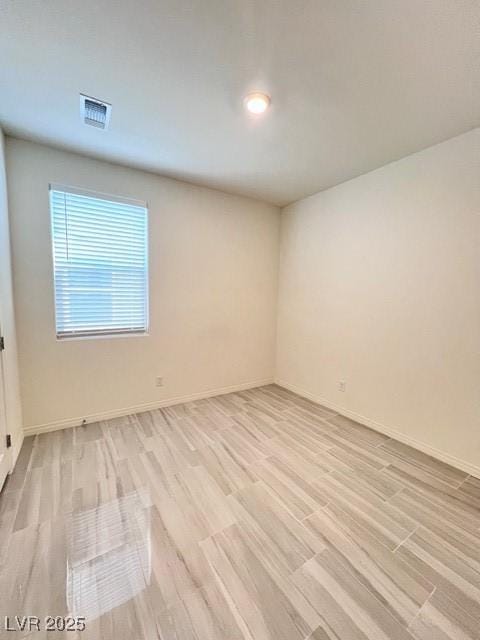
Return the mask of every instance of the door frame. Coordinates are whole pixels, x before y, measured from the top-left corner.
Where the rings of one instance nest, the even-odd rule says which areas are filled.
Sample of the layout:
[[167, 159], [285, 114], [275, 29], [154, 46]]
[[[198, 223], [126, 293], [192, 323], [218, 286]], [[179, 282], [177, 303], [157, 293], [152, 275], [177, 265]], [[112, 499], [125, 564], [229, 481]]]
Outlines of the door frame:
[[[0, 350], [0, 491], [4, 484], [7, 476], [11, 470], [11, 448], [7, 448], [7, 441], [6, 439], [8, 427], [7, 422], [6, 401], [5, 384], [5, 371], [3, 354], [3, 350]], [[1, 334], [1, 326], [0, 328], [0, 336]]]

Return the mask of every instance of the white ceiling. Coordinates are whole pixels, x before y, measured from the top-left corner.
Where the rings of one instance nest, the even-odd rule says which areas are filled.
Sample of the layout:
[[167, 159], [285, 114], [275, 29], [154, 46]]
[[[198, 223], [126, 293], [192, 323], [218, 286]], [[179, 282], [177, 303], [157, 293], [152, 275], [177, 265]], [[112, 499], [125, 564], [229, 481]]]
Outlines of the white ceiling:
[[[232, 192], [248, 195], [282, 205], [343, 181], [480, 124], [480, 1], [472, 0], [0, 0], [0, 124], [10, 133]], [[106, 133], [81, 124], [79, 113], [79, 92], [113, 103], [110, 129]], [[259, 120], [247, 116], [241, 98], [250, 90], [263, 90], [272, 96], [271, 110]]]

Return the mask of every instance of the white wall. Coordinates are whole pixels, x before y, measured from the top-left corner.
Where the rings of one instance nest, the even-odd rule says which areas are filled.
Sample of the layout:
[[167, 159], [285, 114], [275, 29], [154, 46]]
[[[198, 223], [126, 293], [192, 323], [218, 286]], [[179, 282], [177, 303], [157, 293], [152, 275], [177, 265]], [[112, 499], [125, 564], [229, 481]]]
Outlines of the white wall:
[[[176, 398], [271, 380], [274, 374], [277, 281], [279, 233], [279, 210], [273, 206], [91, 159], [33, 143], [7, 138], [7, 168], [13, 252], [14, 287], [19, 345], [21, 391], [25, 426], [70, 424], [87, 415], [122, 410]], [[150, 243], [150, 336], [103, 339], [56, 340], [55, 333], [48, 185], [50, 181], [145, 200], [149, 203]], [[164, 377], [164, 388], [155, 387], [156, 375]]]
[[[277, 381], [362, 421], [399, 437], [451, 462], [480, 468], [480, 130], [477, 129], [289, 206], [282, 214], [279, 295]], [[346, 381], [346, 393], [338, 391], [338, 381]]]
[[8, 433], [12, 435], [12, 447], [11, 464], [13, 465], [19, 452], [23, 440], [22, 419], [18, 370], [17, 346], [12, 285], [12, 279], [10, 239], [6, 177], [5, 172], [5, 146], [3, 133], [0, 128], [0, 326], [1, 332], [5, 339], [6, 348], [2, 355], [5, 391], [6, 417]]
[[[276, 207], [10, 138], [7, 139], [7, 162], [21, 387], [25, 427], [72, 425], [84, 416], [118, 411], [270, 380], [274, 374], [279, 215]], [[282, 213], [276, 380], [288, 387], [464, 468], [480, 469], [480, 135], [478, 129], [289, 206]], [[49, 181], [148, 200], [150, 207], [150, 295], [151, 329], [149, 337], [59, 341], [55, 339], [48, 191]], [[19, 425], [19, 402], [11, 404], [12, 422]], [[7, 273], [8, 256], [2, 245], [2, 274]], [[153, 386], [156, 375], [164, 376], [164, 388]], [[5, 202], [0, 215], [4, 229], [7, 223]], [[338, 381], [346, 381], [346, 393], [338, 391]], [[14, 326], [10, 309], [10, 334]]]

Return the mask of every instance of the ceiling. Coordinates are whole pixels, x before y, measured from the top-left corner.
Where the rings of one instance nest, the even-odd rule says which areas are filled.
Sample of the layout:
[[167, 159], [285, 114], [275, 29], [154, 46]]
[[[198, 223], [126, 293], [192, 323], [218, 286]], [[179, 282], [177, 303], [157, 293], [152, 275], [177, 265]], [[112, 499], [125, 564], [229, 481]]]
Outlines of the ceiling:
[[[480, 2], [474, 0], [81, 0], [0, 0], [0, 122], [6, 132], [197, 183], [283, 205], [353, 177], [478, 125], [480, 112]], [[79, 114], [79, 92], [113, 103], [110, 129], [104, 132], [82, 124]], [[248, 116], [242, 105], [243, 96], [253, 89], [271, 94], [272, 106], [263, 117]]]

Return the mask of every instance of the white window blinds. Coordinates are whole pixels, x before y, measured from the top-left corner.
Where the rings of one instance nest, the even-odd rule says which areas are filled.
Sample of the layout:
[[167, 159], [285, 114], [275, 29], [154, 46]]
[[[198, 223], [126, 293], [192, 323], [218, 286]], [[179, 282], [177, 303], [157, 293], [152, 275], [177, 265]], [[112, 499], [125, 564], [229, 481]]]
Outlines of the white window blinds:
[[59, 338], [77, 336], [145, 332], [147, 328], [148, 306], [147, 209], [144, 203], [51, 185], [50, 189], [56, 316], [56, 333]]

